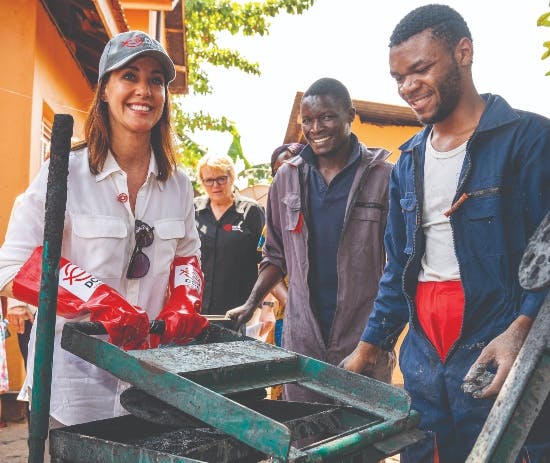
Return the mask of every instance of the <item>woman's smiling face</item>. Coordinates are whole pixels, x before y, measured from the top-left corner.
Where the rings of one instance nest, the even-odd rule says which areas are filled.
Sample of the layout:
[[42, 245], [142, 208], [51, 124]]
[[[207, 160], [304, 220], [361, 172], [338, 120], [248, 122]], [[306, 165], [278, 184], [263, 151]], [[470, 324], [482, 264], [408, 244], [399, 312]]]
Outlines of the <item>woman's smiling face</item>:
[[103, 92], [102, 99], [108, 104], [109, 119], [111, 130], [115, 132], [120, 130], [135, 133], [150, 132], [160, 119], [162, 115], [166, 99], [166, 81], [161, 64], [155, 58], [144, 56], [136, 59], [119, 69], [112, 71], [109, 76]]

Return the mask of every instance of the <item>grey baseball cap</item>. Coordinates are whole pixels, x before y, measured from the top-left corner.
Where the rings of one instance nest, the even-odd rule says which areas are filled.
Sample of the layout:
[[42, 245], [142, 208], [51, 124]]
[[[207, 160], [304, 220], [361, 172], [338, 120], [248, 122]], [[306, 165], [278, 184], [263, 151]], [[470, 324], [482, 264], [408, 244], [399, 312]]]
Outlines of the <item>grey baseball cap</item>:
[[98, 84], [105, 74], [109, 72], [120, 68], [132, 60], [143, 55], [151, 56], [157, 59], [161, 64], [164, 69], [166, 78], [169, 83], [175, 79], [176, 73], [173, 62], [165, 50], [160, 43], [142, 31], [128, 31], [116, 35], [106, 44], [99, 62], [99, 67]]

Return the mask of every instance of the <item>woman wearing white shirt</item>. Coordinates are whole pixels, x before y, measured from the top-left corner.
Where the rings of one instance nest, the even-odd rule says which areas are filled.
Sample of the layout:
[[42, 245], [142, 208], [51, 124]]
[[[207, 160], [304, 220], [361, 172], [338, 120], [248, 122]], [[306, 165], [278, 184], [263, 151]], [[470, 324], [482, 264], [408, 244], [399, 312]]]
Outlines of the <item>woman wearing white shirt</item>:
[[[162, 46], [143, 32], [132, 31], [116, 35], [106, 46], [100, 59], [98, 85], [85, 127], [86, 142], [70, 154], [66, 211], [61, 256], [60, 283], [54, 347], [50, 415], [65, 426], [120, 415], [116, 378], [59, 347], [61, 331], [66, 319], [98, 321], [104, 325], [112, 342], [124, 348], [133, 348], [172, 342], [182, 343], [195, 336], [208, 324], [197, 312], [200, 308], [202, 275], [198, 262], [200, 242], [194, 223], [193, 192], [189, 178], [176, 166], [170, 123], [168, 84], [175, 76], [174, 65]], [[0, 249], [0, 293], [36, 305], [37, 286], [30, 276], [36, 265], [37, 247], [43, 243], [44, 214], [48, 169], [47, 163], [22, 197], [21, 203], [9, 225], [4, 244]], [[97, 282], [90, 294], [66, 291], [68, 278], [63, 278], [65, 269], [77, 266]], [[164, 319], [166, 327], [163, 336], [148, 340], [148, 320]], [[31, 336], [26, 387], [31, 388], [36, 322]], [[95, 290], [108, 301], [98, 312]], [[177, 276], [183, 269], [189, 277], [183, 282]], [[71, 301], [61, 300], [64, 293]]]

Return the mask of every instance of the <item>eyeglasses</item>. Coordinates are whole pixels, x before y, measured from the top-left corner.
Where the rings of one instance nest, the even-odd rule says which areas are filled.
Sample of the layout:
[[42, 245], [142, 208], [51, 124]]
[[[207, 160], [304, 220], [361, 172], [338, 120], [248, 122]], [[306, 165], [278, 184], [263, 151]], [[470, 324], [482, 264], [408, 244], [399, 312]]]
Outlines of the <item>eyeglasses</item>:
[[148, 273], [150, 266], [150, 261], [146, 254], [143, 253], [142, 248], [150, 246], [153, 242], [154, 238], [154, 232], [153, 234], [154, 227], [151, 227], [146, 223], [136, 219], [135, 224], [135, 236], [136, 244], [131, 257], [126, 274], [126, 278], [131, 279], [141, 278]]
[[226, 184], [228, 180], [228, 175], [223, 175], [225, 176], [221, 176], [214, 178], [207, 178], [202, 180], [204, 185], [205, 185], [209, 187], [213, 186], [215, 182], [218, 186], [222, 186]]

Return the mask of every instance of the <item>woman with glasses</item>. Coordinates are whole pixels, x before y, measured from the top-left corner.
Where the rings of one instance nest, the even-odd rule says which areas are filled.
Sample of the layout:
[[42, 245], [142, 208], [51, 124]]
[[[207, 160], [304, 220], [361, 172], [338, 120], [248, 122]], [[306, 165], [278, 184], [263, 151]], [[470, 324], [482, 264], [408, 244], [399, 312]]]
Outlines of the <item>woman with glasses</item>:
[[[199, 259], [200, 243], [194, 220], [193, 191], [190, 180], [176, 165], [170, 121], [169, 82], [175, 78], [175, 67], [161, 44], [139, 30], [117, 34], [106, 45], [99, 63], [98, 84], [84, 129], [84, 141], [70, 152], [66, 208], [61, 255], [52, 375], [50, 414], [54, 424], [69, 425], [114, 417], [122, 413], [117, 396], [121, 390], [117, 378], [59, 347], [61, 332], [67, 319], [97, 321], [105, 327], [109, 341], [125, 349], [135, 349], [173, 342], [182, 343], [196, 336], [208, 323], [199, 315], [202, 283]], [[13, 297], [31, 304], [37, 305], [43, 236], [48, 167], [47, 162], [24, 194], [9, 225], [5, 241], [0, 249], [0, 295]], [[32, 393], [35, 331], [41, 320], [38, 314], [29, 345], [28, 374], [23, 391]], [[162, 319], [166, 327], [162, 335], [149, 336], [149, 320]]]
[[205, 280], [205, 286], [203, 298], [203, 314], [224, 314], [230, 308], [244, 303], [257, 279], [257, 265], [261, 256], [257, 249], [258, 242], [264, 223], [264, 210], [255, 200], [239, 195], [234, 188], [235, 168], [232, 159], [225, 155], [206, 155], [199, 162], [197, 168], [197, 177], [207, 194], [195, 199], [195, 216], [201, 242], [201, 262]]

